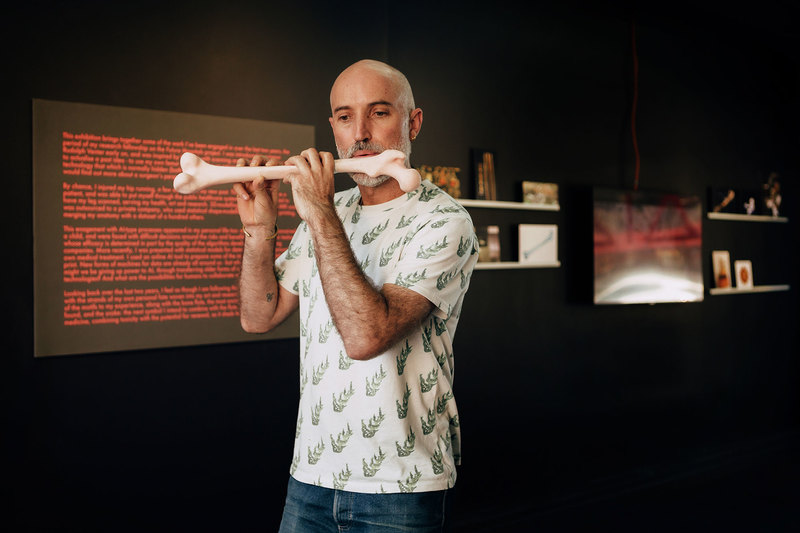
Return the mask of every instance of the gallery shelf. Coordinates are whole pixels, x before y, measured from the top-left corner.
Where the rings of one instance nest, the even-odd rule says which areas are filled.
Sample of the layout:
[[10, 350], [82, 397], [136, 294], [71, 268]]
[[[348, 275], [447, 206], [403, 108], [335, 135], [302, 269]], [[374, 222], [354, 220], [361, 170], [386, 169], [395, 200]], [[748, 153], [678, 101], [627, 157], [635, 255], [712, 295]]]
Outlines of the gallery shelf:
[[715, 220], [743, 221], [752, 222], [765, 222], [784, 223], [788, 222], [788, 218], [779, 216], [757, 215], [752, 215], [729, 213], [723, 213], [709, 212], [707, 215], [708, 219]]
[[509, 261], [502, 261], [498, 262], [478, 262], [475, 266], [475, 270], [491, 270], [514, 269], [524, 269], [547, 268], [557, 268], [561, 266], [560, 262], [549, 264], [534, 264]]
[[709, 289], [710, 295], [723, 295], [746, 294], [754, 293], [775, 292], [786, 291], [790, 290], [790, 285], [786, 284], [780, 284], [778, 285], [767, 285], [755, 286], [748, 288], [713, 288]]
[[465, 199], [460, 198], [456, 200], [466, 207], [498, 209], [512, 209], [529, 210], [552, 211], [560, 211], [560, 204], [542, 204], [518, 202], [485, 200]]

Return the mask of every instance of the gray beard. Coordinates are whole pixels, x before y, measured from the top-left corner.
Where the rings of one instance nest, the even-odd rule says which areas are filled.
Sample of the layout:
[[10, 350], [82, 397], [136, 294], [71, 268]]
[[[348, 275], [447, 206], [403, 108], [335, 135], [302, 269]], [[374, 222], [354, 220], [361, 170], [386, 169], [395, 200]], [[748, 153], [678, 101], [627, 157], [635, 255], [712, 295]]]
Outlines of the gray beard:
[[[366, 150], [376, 152], [382, 152], [387, 149], [394, 149], [402, 151], [406, 156], [406, 164], [408, 167], [411, 150], [411, 143], [407, 135], [403, 135], [397, 145], [386, 148], [377, 143], [366, 142], [358, 141], [344, 151], [337, 145], [337, 151], [340, 158], [351, 158], [357, 151]], [[372, 177], [362, 173], [351, 173], [350, 175], [357, 185], [367, 187], [377, 187], [393, 177], [387, 175], [383, 175]]]

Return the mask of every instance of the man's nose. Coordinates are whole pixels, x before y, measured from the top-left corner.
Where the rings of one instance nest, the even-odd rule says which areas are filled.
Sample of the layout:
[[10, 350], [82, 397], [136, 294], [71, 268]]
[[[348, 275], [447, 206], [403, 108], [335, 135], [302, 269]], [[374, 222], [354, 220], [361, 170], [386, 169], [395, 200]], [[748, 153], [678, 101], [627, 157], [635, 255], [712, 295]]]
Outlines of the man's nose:
[[357, 119], [354, 133], [355, 141], [368, 141], [371, 139], [371, 135], [368, 120], [364, 117], [362, 117]]

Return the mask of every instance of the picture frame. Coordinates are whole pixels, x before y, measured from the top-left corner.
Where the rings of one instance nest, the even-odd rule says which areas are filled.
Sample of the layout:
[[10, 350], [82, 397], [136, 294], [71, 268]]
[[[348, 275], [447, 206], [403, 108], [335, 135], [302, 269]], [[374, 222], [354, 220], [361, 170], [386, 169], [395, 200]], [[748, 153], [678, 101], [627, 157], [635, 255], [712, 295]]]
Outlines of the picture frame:
[[538, 265], [554, 265], [558, 264], [558, 226], [554, 224], [519, 224], [519, 263], [523, 264]]
[[712, 261], [714, 281], [714, 286], [717, 288], [732, 288], [732, 283], [730, 257], [729, 251], [724, 250], [714, 250], [712, 253]]
[[734, 263], [734, 268], [736, 275], [736, 289], [753, 289], [753, 281], [752, 264], [750, 260], [736, 260]]
[[522, 201], [527, 204], [548, 205], [559, 205], [559, 191], [558, 184], [549, 182], [529, 181], [522, 181]]

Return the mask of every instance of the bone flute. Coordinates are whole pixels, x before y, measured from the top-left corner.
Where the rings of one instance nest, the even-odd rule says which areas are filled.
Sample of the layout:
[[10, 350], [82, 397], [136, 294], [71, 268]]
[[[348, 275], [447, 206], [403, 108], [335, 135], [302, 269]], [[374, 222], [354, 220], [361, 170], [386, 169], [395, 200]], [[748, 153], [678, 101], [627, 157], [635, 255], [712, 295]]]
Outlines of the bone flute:
[[[262, 175], [265, 179], [282, 179], [297, 171], [295, 167], [290, 165], [278, 166], [235, 167], [211, 165], [194, 154], [187, 152], [180, 157], [181, 173], [176, 176], [173, 182], [174, 189], [181, 194], [191, 194], [212, 186], [242, 182], [249, 182]], [[334, 171], [338, 173], [362, 173], [372, 177], [387, 175], [397, 180], [403, 191], [410, 192], [418, 187], [421, 179], [418, 170], [405, 167], [405, 154], [398, 150], [386, 150], [378, 155], [334, 160]]]

